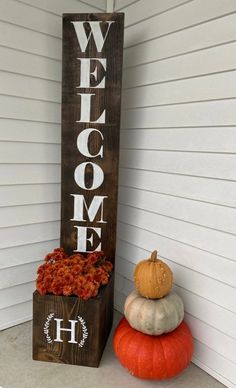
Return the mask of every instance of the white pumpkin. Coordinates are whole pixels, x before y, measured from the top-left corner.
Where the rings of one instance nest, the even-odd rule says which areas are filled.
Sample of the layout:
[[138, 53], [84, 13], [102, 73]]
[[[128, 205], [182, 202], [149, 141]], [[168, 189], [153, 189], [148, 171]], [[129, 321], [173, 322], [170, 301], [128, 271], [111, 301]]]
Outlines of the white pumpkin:
[[180, 325], [184, 317], [184, 307], [182, 299], [176, 293], [172, 292], [160, 299], [148, 299], [142, 296], [135, 290], [126, 298], [124, 309], [124, 314], [130, 325], [130, 326], [139, 331], [151, 335], [160, 335], [163, 333], [167, 333], [172, 331]]

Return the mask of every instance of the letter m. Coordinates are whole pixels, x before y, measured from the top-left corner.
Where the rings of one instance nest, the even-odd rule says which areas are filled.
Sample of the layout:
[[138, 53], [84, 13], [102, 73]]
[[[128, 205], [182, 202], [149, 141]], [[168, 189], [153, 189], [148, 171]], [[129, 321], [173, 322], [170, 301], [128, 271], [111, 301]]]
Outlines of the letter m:
[[74, 212], [73, 219], [70, 220], [73, 221], [80, 221], [85, 222], [84, 215], [84, 208], [87, 212], [88, 218], [90, 222], [94, 221], [95, 217], [99, 210], [100, 207], [101, 209], [101, 216], [99, 221], [96, 222], [102, 223], [106, 223], [107, 222], [103, 220], [103, 211], [104, 199], [109, 197], [105, 196], [94, 196], [90, 206], [88, 206], [83, 195], [71, 194], [74, 198]]
[[[101, 52], [103, 48], [106, 39], [111, 25], [115, 21], [106, 21], [107, 25], [108, 25], [104, 36], [103, 35], [101, 29], [101, 24], [105, 22], [99, 21], [72, 21], [73, 26], [74, 26], [78, 41], [82, 52], [85, 52], [90, 39], [93, 34], [94, 41], [97, 49], [97, 52]], [[90, 25], [90, 31], [88, 35], [88, 37], [86, 33], [84, 24], [86, 23]]]

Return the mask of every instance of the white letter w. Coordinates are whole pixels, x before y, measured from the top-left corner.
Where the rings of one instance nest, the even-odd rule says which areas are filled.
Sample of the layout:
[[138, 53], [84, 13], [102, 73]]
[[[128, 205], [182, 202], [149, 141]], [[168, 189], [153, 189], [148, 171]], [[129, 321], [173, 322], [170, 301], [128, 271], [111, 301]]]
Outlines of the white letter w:
[[[73, 21], [71, 22], [74, 26], [79, 44], [82, 52], [85, 52], [87, 46], [92, 34], [93, 34], [94, 39], [96, 47], [98, 52], [101, 52], [103, 48], [106, 39], [111, 25], [115, 21], [107, 21], [108, 26], [104, 37], [102, 33], [100, 24], [104, 22], [100, 21], [89, 21], [83, 22], [77, 21]], [[85, 23], [89, 23], [91, 31], [87, 37], [84, 26]]]

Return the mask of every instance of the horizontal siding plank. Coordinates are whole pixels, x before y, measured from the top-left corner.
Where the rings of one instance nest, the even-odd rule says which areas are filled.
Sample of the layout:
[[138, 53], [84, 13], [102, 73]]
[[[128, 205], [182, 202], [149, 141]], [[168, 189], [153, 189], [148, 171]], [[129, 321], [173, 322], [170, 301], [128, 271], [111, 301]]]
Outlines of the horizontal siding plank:
[[[124, 305], [126, 298], [126, 297], [133, 289], [134, 288], [132, 282], [127, 280], [120, 274], [119, 274], [116, 269], [115, 273], [114, 292], [114, 301], [115, 309], [119, 311], [123, 314], [124, 312]], [[123, 290], [125, 284], [129, 284], [132, 288], [130, 292], [126, 290], [125, 294]]]
[[55, 144], [30, 143], [18, 142], [6, 142], [2, 141], [0, 144], [0, 163], [40, 163], [45, 164], [52, 163], [59, 164], [61, 159], [60, 152], [60, 146]]
[[34, 31], [25, 29], [25, 28], [14, 25], [0, 21], [0, 45], [35, 54], [48, 57], [54, 59], [61, 60], [62, 50], [62, 44], [61, 39], [44, 34]]
[[18, 97], [0, 95], [0, 117], [5, 118], [10, 118], [24, 120], [41, 121], [51, 123], [60, 123], [61, 119], [60, 114], [60, 105], [61, 104], [57, 103], [35, 100]]
[[203, 152], [230, 152], [232, 153], [236, 151], [236, 127], [199, 127], [197, 128], [166, 128], [144, 129], [137, 130], [133, 129], [129, 130], [122, 130], [120, 139], [121, 147], [122, 148], [146, 150], [145, 149], [176, 151], [190, 151], [194, 152], [198, 151]]
[[32, 300], [26, 302], [5, 308], [0, 310], [0, 330], [6, 329], [7, 328], [24, 322], [32, 319]]
[[210, 48], [205, 50], [189, 53], [185, 55], [175, 57], [150, 63], [145, 63], [142, 65], [125, 69], [123, 75], [123, 88], [138, 87], [138, 86], [175, 80], [183, 78], [196, 77], [203, 75], [225, 71], [229, 71], [235, 69], [235, 63], [234, 58], [236, 55], [236, 43], [232, 42], [224, 45]]
[[98, 9], [96, 8], [98, 7], [104, 10], [106, 9], [106, 4], [105, 0], [89, 0], [80, 2], [79, 0], [66, 0], [40, 0], [40, 4], [37, 0], [20, 0], [23, 2], [32, 6], [43, 9], [47, 11], [52, 12], [60, 16], [61, 16], [62, 13], [81, 13], [94, 12]]
[[200, 366], [200, 368], [203, 368], [206, 372], [211, 374], [229, 388], [236, 388], [234, 383], [236, 380], [236, 371], [235, 364], [223, 357], [223, 356], [199, 341], [195, 341], [195, 346], [193, 362]]
[[7, 206], [7, 207], [11, 206], [15, 206], [32, 204], [51, 203], [60, 201], [60, 184], [37, 184], [35, 185], [19, 185], [5, 186], [1, 186], [0, 193], [0, 212], [2, 207]]
[[[0, 93], [2, 94], [22, 97], [26, 98], [37, 99], [54, 102], [60, 103], [61, 99], [61, 85], [58, 83], [53, 81], [36, 78], [0, 71]], [[30, 83], [30, 88], [26, 88], [26, 84]]]
[[[205, 49], [217, 45], [221, 45], [235, 40], [235, 29], [236, 15], [232, 14], [194, 27], [195, 28], [185, 29], [176, 33], [160, 37], [137, 45], [139, 41], [139, 37], [144, 35], [139, 33], [130, 43], [134, 45], [134, 47], [126, 48], [124, 52], [124, 67], [133, 67], [133, 66], [149, 62], [193, 52], [197, 50]], [[182, 21], [184, 18], [180, 17]]]
[[36, 262], [24, 264], [18, 266], [10, 267], [5, 269], [1, 269], [0, 272], [0, 291], [9, 287], [13, 287], [18, 285], [33, 281], [36, 279], [37, 275], [37, 269], [42, 262], [43, 261], [38, 261], [40, 262]]
[[[105, 12], [107, 7], [107, 1], [105, 0], [87, 0], [83, 2], [87, 4], [85, 5], [87, 5], [91, 6], [95, 8], [99, 8], [100, 10]], [[78, 0], [76, 1], [79, 1], [80, 5], [80, 7], [82, 3]], [[76, 11], [78, 12], [82, 12], [81, 9], [80, 11]], [[88, 12], [87, 10], [86, 12]]]
[[60, 165], [49, 165], [43, 164], [33, 165], [21, 164], [0, 165], [0, 181], [1, 185], [14, 185], [47, 183], [59, 183], [61, 178], [60, 175]]
[[236, 234], [236, 209], [190, 200], [185, 198], [181, 198], [145, 191], [124, 187], [119, 187], [119, 203], [127, 206], [131, 206], [136, 208], [145, 210], [181, 220], [192, 223], [227, 232]]
[[9, 119], [0, 118], [0, 137], [1, 141], [22, 142], [48, 143], [60, 144], [61, 140], [61, 129], [59, 124], [39, 122]]
[[236, 94], [236, 71], [229, 72], [184, 80], [179, 80], [171, 82], [159, 84], [137, 87], [125, 90], [123, 93], [123, 107], [126, 109], [141, 107], [190, 102], [213, 100], [231, 98], [235, 98]]
[[115, 289], [114, 294], [114, 308], [118, 311], [123, 314], [124, 309], [123, 307], [125, 302], [125, 298], [126, 299], [124, 294], [120, 292]]
[[[217, 18], [232, 12], [236, 12], [236, 5], [234, 0], [226, 0], [223, 2], [220, 0], [208, 0], [207, 3], [203, 0], [199, 0], [197, 1], [190, 1], [163, 14], [155, 16], [126, 28], [126, 33], [125, 42], [126, 46], [131, 45], [135, 42], [140, 42], [144, 41], [172, 33], [176, 31], [195, 27], [195, 25], [206, 22], [209, 20]], [[139, 34], [141, 30], [143, 34]]]
[[236, 240], [235, 236], [229, 234], [195, 225], [156, 214], [122, 205], [119, 205], [118, 218], [121, 222], [128, 223], [132, 225], [176, 240], [185, 243], [214, 254], [223, 256], [232, 260], [236, 260], [235, 256], [236, 246]]
[[226, 100], [203, 102], [198, 102], [187, 104], [174, 105], [157, 107], [143, 108], [123, 111], [122, 126], [124, 128], [144, 128], [167, 127], [212, 126], [226, 126], [224, 125], [234, 126], [236, 122], [236, 99]]
[[203, 321], [224, 333], [229, 336], [236, 338], [235, 328], [236, 326], [236, 314], [217, 305], [183, 288], [174, 285], [174, 291], [178, 293], [182, 298], [184, 302], [185, 309], [188, 313], [202, 321]]
[[60, 218], [60, 203], [51, 203], [49, 204], [25, 205], [26, 206], [0, 207], [0, 228], [4, 228], [8, 227], [24, 225], [54, 221], [58, 221]]
[[151, 150], [133, 150], [121, 150], [120, 155], [120, 166], [124, 168], [132, 168], [144, 170], [150, 170], [167, 173], [208, 177], [213, 178], [235, 180], [236, 178], [236, 154], [214, 154], [168, 151], [170, 152]]
[[125, 27], [142, 22], [143, 18], [145, 20], [158, 14], [162, 14], [170, 9], [180, 5], [186, 2], [186, 0], [160, 0], [157, 2], [156, 0], [152, 0], [144, 1], [146, 0], [141, 0], [132, 4], [132, 3], [125, 8]]
[[[45, 34], [51, 35], [61, 39], [62, 29], [61, 15], [58, 12], [58, 8], [55, 8], [57, 15], [53, 12], [48, 12], [44, 9], [42, 9], [42, 2], [33, 4], [35, 3], [31, 1], [28, 5], [24, 1], [20, 2], [13, 0], [2, 0], [0, 5], [0, 9], [1, 21], [7, 22], [21, 27], [39, 32]], [[88, 4], [84, 4], [80, 2], [76, 2], [76, 12], [95, 12], [98, 10], [96, 8]], [[69, 13], [69, 8], [66, 8], [64, 4], [63, 10]], [[36, 5], [36, 7], [34, 6], [29, 7], [29, 5]]]
[[19, 304], [29, 300], [29, 296], [32, 295], [32, 294], [35, 289], [35, 282], [30, 282], [24, 284], [7, 288], [0, 290], [0, 309], [3, 309], [9, 307], [13, 305]]
[[121, 275], [116, 271], [115, 272], [115, 290], [122, 291], [123, 284], [124, 280], [123, 276]]
[[210, 326], [198, 319], [192, 316], [185, 312], [185, 320], [191, 329], [193, 335], [197, 340], [206, 345], [215, 351], [220, 354], [228, 360], [233, 361], [231, 362], [236, 363], [236, 355], [235, 350], [236, 340], [219, 331], [211, 326]]
[[20, 266], [20, 265], [34, 262], [38, 262], [44, 259], [45, 255], [60, 245], [59, 240], [53, 239], [54, 240], [38, 242], [32, 244], [28, 243], [26, 245], [18, 246], [2, 249], [1, 248], [0, 255], [0, 270], [6, 268], [4, 269], [14, 266]]
[[236, 354], [235, 350], [236, 344], [236, 340], [230, 337], [210, 326], [198, 319], [192, 316], [185, 312], [185, 320], [191, 328], [192, 333], [195, 338], [202, 343], [206, 345], [215, 351], [220, 354], [228, 360], [229, 360], [236, 364]]
[[138, 1], [136, 0], [114, 0], [114, 8], [116, 12], [122, 10], [120, 9], [125, 8], [129, 6], [130, 4], [135, 3]]
[[218, 204], [220, 205], [236, 207], [236, 186], [235, 182], [209, 179], [198, 177], [185, 176], [147, 171], [120, 168], [119, 178], [120, 184], [125, 186], [147, 190], [175, 196]]
[[45, 241], [59, 239], [59, 222], [46, 222], [48, 223], [43, 223], [13, 227], [4, 229], [0, 229], [0, 248], [9, 248], [15, 246], [23, 245]]
[[38, 8], [30, 7], [24, 3], [12, 0], [1, 0], [0, 7], [0, 17], [2, 21], [6, 22], [26, 28], [59, 37], [57, 36], [61, 37], [61, 21], [58, 16], [48, 12], [43, 11]]
[[[135, 227], [135, 226], [119, 223], [118, 226], [118, 236], [120, 240], [118, 244], [120, 255], [121, 256], [126, 259], [132, 261], [132, 257], [136, 257], [141, 260], [149, 255], [149, 251], [152, 251], [158, 248], [159, 251], [162, 256], [169, 259], [172, 267], [172, 262], [178, 264], [180, 269], [185, 267], [195, 272], [203, 275], [204, 283], [205, 285], [207, 277], [208, 277], [235, 287], [235, 278], [234, 274], [235, 268], [235, 262], [231, 261], [210, 253], [198, 249], [167, 237], [163, 235], [159, 235], [152, 232]], [[207, 298], [207, 287], [203, 296], [203, 297]], [[193, 292], [200, 293], [199, 287]], [[183, 283], [181, 286], [186, 288]], [[218, 303], [215, 299], [212, 300]]]
[[0, 58], [1, 56], [0, 69], [3, 71], [17, 73], [34, 77], [38, 77], [44, 79], [48, 79], [54, 81], [61, 82], [61, 63], [57, 60], [52, 59], [40, 56], [30, 53], [18, 51], [13, 48], [11, 48], [0, 46]]
[[116, 272], [115, 285], [116, 283], [116, 291], [121, 292], [122, 292], [125, 297], [126, 298], [129, 293], [130, 293], [134, 290], [134, 286], [133, 282], [129, 279], [123, 276], [118, 272]]

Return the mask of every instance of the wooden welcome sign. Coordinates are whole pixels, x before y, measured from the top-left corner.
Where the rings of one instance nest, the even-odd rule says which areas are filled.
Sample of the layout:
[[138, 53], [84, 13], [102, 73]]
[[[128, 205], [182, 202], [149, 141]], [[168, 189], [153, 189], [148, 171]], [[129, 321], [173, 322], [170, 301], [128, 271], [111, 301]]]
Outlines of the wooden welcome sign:
[[[114, 264], [116, 239], [116, 221], [117, 207], [119, 142], [122, 66], [124, 14], [63, 14], [63, 66], [62, 89], [62, 148], [61, 245], [69, 255], [79, 252], [86, 253], [103, 250], [105, 254]], [[92, 366], [98, 366], [113, 321], [113, 307], [114, 275], [112, 275], [108, 284], [102, 288], [97, 297], [84, 301], [77, 297], [69, 296], [41, 295], [35, 290], [33, 309], [33, 359], [38, 360]]]
[[123, 39], [123, 14], [70, 14], [64, 16], [63, 35], [63, 74], [62, 97], [62, 197], [61, 220], [61, 244], [68, 253], [79, 252], [87, 252], [102, 249], [109, 258], [114, 259], [115, 250], [118, 170], [121, 87]]

